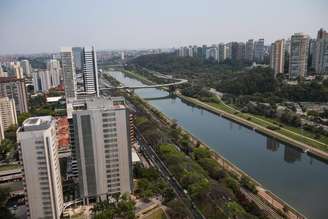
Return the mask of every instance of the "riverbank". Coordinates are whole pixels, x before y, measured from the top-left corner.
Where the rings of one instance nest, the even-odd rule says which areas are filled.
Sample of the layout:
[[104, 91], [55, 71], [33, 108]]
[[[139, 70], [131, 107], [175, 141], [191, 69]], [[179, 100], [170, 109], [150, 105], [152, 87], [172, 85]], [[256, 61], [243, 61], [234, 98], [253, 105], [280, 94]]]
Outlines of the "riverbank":
[[301, 142], [282, 134], [258, 124], [250, 120], [245, 119], [239, 116], [221, 109], [219, 109], [208, 104], [200, 101], [194, 98], [187, 97], [183, 95], [178, 93], [177, 96], [186, 101], [202, 108], [223, 117], [238, 123], [261, 133], [274, 138], [283, 142], [287, 143], [291, 145], [299, 148], [303, 150], [303, 151], [316, 156], [322, 159], [327, 160], [328, 160], [328, 153], [313, 147], [305, 143]]

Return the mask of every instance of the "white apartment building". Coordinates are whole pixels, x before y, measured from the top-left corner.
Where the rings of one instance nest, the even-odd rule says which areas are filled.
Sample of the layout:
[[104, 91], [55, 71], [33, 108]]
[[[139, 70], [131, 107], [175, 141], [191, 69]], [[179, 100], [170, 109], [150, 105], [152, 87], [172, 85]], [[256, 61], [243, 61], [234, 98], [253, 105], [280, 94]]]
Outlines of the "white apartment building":
[[25, 120], [22, 126], [17, 131], [17, 140], [19, 147], [20, 158], [23, 165], [24, 186], [27, 210], [27, 216], [32, 219], [47, 218], [59, 219], [63, 210], [63, 196], [57, 146], [55, 120], [50, 116], [44, 116], [40, 117], [33, 117]]
[[41, 70], [37, 72], [34, 72], [32, 75], [32, 77], [34, 89], [35, 92], [41, 91], [43, 92], [47, 91], [52, 87], [50, 74], [48, 70]]
[[31, 66], [28, 60], [23, 60], [19, 63], [21, 63], [21, 66], [23, 70], [23, 74], [28, 77], [32, 76], [31, 75], [32, 69], [31, 71]]
[[87, 47], [83, 48], [83, 52], [82, 56], [83, 60], [82, 59], [83, 67], [84, 89], [84, 91], [88, 94], [96, 94], [96, 96], [99, 96], [98, 74], [97, 62], [96, 51], [94, 45], [90, 48]]
[[47, 68], [49, 72], [50, 76], [51, 84], [52, 87], [57, 87], [61, 82], [61, 70], [59, 61], [56, 59], [50, 59], [47, 64]]
[[280, 39], [282, 40], [278, 40], [271, 44], [271, 50], [270, 67], [274, 70], [274, 74], [277, 75], [278, 73], [282, 73], [284, 72], [285, 54], [285, 50], [284, 39]]
[[0, 118], [2, 125], [2, 127], [4, 131], [8, 129], [10, 126], [18, 124], [17, 123], [17, 119], [15, 103], [14, 99], [10, 99], [7, 97], [0, 97]]
[[[85, 100], [80, 100], [74, 103], [72, 109], [75, 108], [72, 112], [72, 121], [74, 144], [73, 149], [74, 157], [76, 157], [80, 190], [80, 196], [87, 201], [90, 199], [104, 199], [115, 193], [123, 193], [132, 191], [132, 170], [131, 151], [129, 114], [123, 100], [117, 101], [102, 97], [95, 97]], [[70, 117], [70, 111], [67, 116]]]

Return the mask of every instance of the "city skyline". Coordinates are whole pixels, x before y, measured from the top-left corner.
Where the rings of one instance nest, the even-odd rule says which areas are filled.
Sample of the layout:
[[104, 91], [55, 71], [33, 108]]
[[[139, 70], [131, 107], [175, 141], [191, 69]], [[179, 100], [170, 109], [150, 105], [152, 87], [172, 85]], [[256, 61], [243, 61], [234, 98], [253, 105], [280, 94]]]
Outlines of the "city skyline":
[[304, 32], [315, 38], [317, 30], [321, 28], [327, 29], [328, 14], [324, 12], [328, 7], [328, 3], [321, 0], [313, 2], [306, 1], [266, 2], [255, 0], [251, 3], [242, 1], [226, 2], [204, 2], [188, 1], [187, 5], [185, 1], [177, 2], [169, 1], [153, 3], [145, 1], [131, 2], [100, 1], [92, 2], [79, 2], [79, 11], [73, 10], [76, 5], [75, 1], [65, 2], [65, 8], [62, 1], [49, 2], [45, 1], [42, 5], [35, 1], [24, 2], [14, 1], [1, 1], [0, 6], [0, 24], [4, 33], [0, 35], [0, 40], [4, 42], [0, 54], [21, 54], [51, 52], [57, 52], [61, 46], [92, 45], [97, 45], [98, 50], [109, 49], [167, 48], [195, 44], [199, 45], [233, 41], [244, 41], [251, 39], [264, 38], [267, 45], [278, 39], [287, 38], [296, 32]]

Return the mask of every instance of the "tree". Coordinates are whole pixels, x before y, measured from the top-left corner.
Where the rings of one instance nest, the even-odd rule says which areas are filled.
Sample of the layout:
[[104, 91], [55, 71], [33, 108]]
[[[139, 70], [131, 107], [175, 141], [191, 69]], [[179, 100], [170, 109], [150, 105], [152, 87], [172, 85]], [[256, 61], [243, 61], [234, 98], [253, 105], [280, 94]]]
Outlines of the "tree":
[[198, 147], [193, 149], [193, 154], [196, 160], [203, 158], [209, 158], [211, 156], [210, 152], [207, 148], [203, 147]]
[[6, 203], [9, 197], [9, 189], [7, 188], [0, 188], [0, 218], [13, 219], [15, 218], [11, 213], [9, 209], [6, 207]]
[[189, 218], [189, 213], [187, 209], [183, 203], [182, 201], [178, 200], [173, 200], [167, 203], [168, 208], [169, 206], [169, 210], [168, 212], [172, 219], [173, 218], [178, 219], [182, 219]]
[[1, 153], [3, 157], [7, 158], [7, 154], [13, 150], [14, 150], [15, 146], [15, 145], [12, 141], [8, 139], [5, 139], [1, 141], [0, 148], [0, 153]]
[[19, 126], [21, 126], [23, 122], [27, 119], [32, 116], [31, 114], [27, 112], [24, 112], [20, 114], [20, 116], [19, 114], [17, 118]]
[[230, 218], [242, 218], [246, 215], [247, 215], [246, 211], [236, 202], [234, 201], [230, 201], [232, 202], [228, 202], [224, 207], [224, 211], [225, 215], [226, 215]]

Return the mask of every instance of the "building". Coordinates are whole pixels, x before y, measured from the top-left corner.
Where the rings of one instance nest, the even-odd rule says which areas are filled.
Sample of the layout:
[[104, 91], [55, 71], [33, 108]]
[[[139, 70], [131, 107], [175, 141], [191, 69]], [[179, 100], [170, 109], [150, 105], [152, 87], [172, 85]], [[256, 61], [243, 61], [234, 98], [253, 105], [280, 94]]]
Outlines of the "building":
[[217, 61], [221, 62], [225, 61], [227, 57], [226, 51], [226, 47], [224, 43], [220, 43], [218, 48], [219, 52], [218, 58], [219, 60]]
[[17, 116], [16, 112], [15, 103], [14, 99], [10, 99], [7, 97], [0, 97], [0, 117], [2, 125], [2, 128], [4, 131], [8, 129], [10, 126], [18, 124], [17, 123]]
[[301, 33], [295, 33], [291, 38], [290, 52], [289, 63], [289, 75], [290, 79], [296, 79], [300, 77], [305, 77], [307, 71], [309, 43], [309, 36], [305, 34]]
[[264, 39], [260, 39], [257, 41], [255, 41], [254, 46], [254, 61], [258, 63], [263, 63], [264, 59]]
[[9, 75], [16, 77], [17, 79], [21, 79], [24, 78], [23, 72], [23, 68], [21, 67], [20, 62], [11, 62], [10, 64], [9, 71]]
[[55, 59], [50, 59], [47, 64], [47, 68], [49, 72], [50, 76], [51, 84], [52, 87], [56, 87], [60, 85], [61, 83], [61, 69], [60, 65], [59, 60]]
[[25, 197], [25, 203], [27, 207], [27, 214], [28, 218], [48, 218], [59, 219], [63, 210], [63, 195], [57, 146], [55, 120], [50, 116], [44, 116], [42, 117], [33, 117], [25, 120], [22, 126], [17, 131], [17, 139], [20, 158], [23, 165], [23, 173]]
[[321, 28], [318, 32], [316, 41], [315, 52], [315, 70], [317, 74], [328, 74], [328, 32], [322, 29]]
[[245, 58], [245, 43], [241, 42], [238, 43], [238, 48], [236, 58], [237, 61], [243, 61]]
[[273, 43], [272, 42], [271, 48], [270, 67], [274, 70], [274, 74], [276, 75], [280, 73], [284, 73], [284, 69], [285, 53], [284, 39], [280, 39], [282, 40], [278, 40]]
[[23, 72], [24, 75], [28, 77], [31, 77], [31, 71], [32, 73], [31, 66], [28, 60], [23, 60], [21, 61], [20, 61]]
[[71, 125], [73, 137], [71, 137], [71, 141], [74, 145], [73, 153], [75, 154], [79, 180], [80, 192], [81, 197], [87, 201], [90, 199], [104, 199], [115, 193], [123, 193], [132, 191], [131, 145], [130, 134], [130, 119], [129, 114], [123, 99], [109, 99], [102, 97], [95, 97], [84, 100], [79, 100], [73, 103], [71, 108], [71, 112], [68, 111], [68, 117], [71, 117]]
[[62, 48], [61, 51], [61, 58], [63, 74], [65, 92], [66, 100], [68, 101], [72, 99], [76, 99], [76, 89], [77, 91], [76, 76], [75, 67], [72, 48]]
[[245, 60], [249, 62], [252, 62], [254, 59], [254, 41], [253, 39], [249, 39], [249, 41], [248, 39], [246, 43], [245, 54]]
[[88, 94], [95, 94], [99, 97], [99, 90], [98, 73], [97, 60], [96, 55], [96, 51], [94, 45], [90, 48], [87, 47], [83, 48], [83, 61], [82, 59], [83, 67], [83, 71], [84, 87], [84, 91]]
[[211, 59], [217, 61], [218, 59], [218, 52], [217, 47], [214, 46], [212, 47], [207, 48], [206, 60], [207, 59]]
[[15, 102], [17, 115], [24, 112], [28, 112], [27, 99], [27, 94], [24, 79], [18, 79], [15, 77], [0, 77], [0, 96], [3, 97], [7, 97], [10, 99], [14, 99]]
[[36, 92], [45, 92], [49, 90], [52, 87], [50, 74], [48, 70], [40, 70], [37, 72], [32, 73], [32, 79], [35, 93]]

